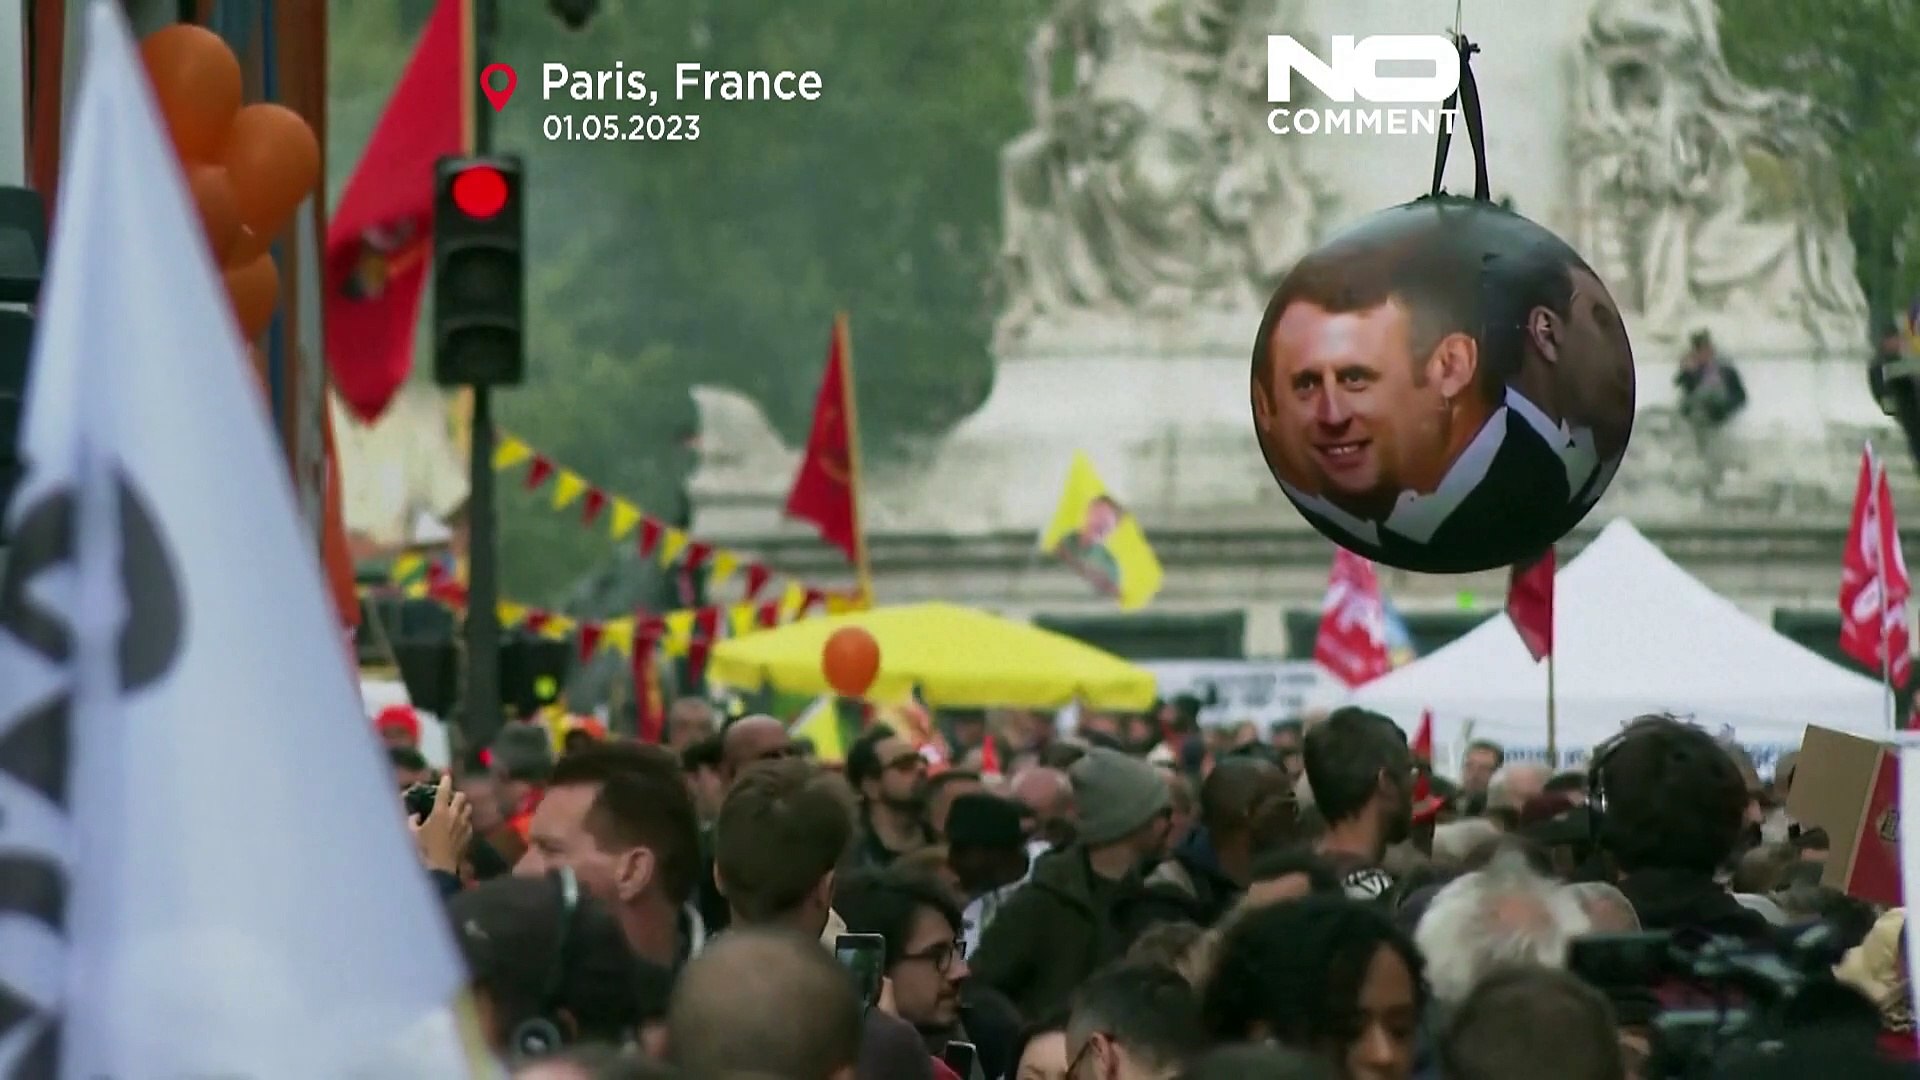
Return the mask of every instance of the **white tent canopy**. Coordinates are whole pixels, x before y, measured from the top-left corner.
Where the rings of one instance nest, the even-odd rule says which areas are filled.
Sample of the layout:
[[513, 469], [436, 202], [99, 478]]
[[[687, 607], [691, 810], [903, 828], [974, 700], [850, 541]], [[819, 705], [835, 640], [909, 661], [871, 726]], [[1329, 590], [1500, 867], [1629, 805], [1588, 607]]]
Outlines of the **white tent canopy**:
[[[1560, 569], [1556, 583], [1554, 675], [1558, 750], [1562, 764], [1577, 764], [1597, 744], [1639, 713], [1670, 712], [1734, 737], [1752, 752], [1764, 776], [1779, 753], [1798, 748], [1808, 722], [1876, 738], [1884, 734], [1888, 704], [1881, 684], [1832, 663], [1758, 622], [1682, 570], [1625, 520], [1614, 520], [1581, 554]], [[1352, 702], [1385, 712], [1411, 731], [1425, 709], [1433, 710], [1435, 762], [1454, 762], [1471, 738], [1489, 738], [1505, 746], [1510, 758], [1545, 760], [1548, 664], [1531, 658], [1508, 617], [1496, 616], [1445, 647], [1354, 691]]]

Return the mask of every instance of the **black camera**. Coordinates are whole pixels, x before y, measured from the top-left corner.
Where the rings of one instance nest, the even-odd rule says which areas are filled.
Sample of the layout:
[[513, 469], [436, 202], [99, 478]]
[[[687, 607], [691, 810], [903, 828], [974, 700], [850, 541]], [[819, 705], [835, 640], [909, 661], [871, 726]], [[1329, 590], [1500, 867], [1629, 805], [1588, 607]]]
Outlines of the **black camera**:
[[404, 790], [402, 797], [407, 816], [411, 819], [425, 820], [435, 809], [439, 782], [414, 784]]
[[1645, 1076], [1665, 1078], [1708, 1077], [1730, 1057], [1775, 1053], [1795, 1031], [1824, 1022], [1823, 990], [1836, 985], [1831, 972], [1846, 950], [1838, 929], [1823, 921], [1775, 930], [1770, 940], [1678, 935], [1664, 932], [1587, 936], [1573, 940], [1568, 955], [1568, 969], [1614, 1001], [1622, 1025], [1648, 1028], [1650, 1052]]

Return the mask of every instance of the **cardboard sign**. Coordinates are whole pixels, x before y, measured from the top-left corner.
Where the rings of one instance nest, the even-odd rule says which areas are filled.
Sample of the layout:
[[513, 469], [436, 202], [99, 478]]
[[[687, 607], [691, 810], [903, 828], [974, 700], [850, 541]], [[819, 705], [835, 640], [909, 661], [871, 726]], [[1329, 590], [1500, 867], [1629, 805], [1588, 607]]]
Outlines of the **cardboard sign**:
[[1832, 840], [1821, 883], [1872, 903], [1895, 906], [1902, 905], [1899, 841], [1899, 798], [1897, 756], [1877, 741], [1809, 725], [1795, 771], [1787, 808], [1789, 815], [1806, 829], [1823, 828]]

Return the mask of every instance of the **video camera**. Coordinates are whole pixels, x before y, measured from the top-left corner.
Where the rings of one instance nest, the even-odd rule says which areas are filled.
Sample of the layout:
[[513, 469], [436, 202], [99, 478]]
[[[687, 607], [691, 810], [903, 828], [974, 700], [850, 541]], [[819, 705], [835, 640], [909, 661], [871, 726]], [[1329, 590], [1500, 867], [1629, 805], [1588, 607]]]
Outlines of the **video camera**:
[[1576, 939], [1569, 950], [1568, 969], [1615, 1001], [1623, 1026], [1635, 1026], [1632, 1005], [1646, 1008], [1650, 1051], [1644, 1075], [1650, 1078], [1712, 1077], [1730, 1059], [1777, 1052], [1795, 1034], [1827, 1023], [1836, 1009], [1844, 1013], [1848, 993], [1836, 985], [1831, 971], [1845, 953], [1845, 943], [1834, 925], [1818, 922], [1775, 930], [1770, 941], [1662, 932], [1589, 936]]

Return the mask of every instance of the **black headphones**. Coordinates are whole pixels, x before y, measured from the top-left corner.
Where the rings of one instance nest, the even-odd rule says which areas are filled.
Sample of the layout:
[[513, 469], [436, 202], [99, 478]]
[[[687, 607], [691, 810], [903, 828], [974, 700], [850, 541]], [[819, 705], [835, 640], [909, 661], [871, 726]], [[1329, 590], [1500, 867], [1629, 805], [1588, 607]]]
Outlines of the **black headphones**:
[[554, 940], [553, 955], [540, 993], [538, 1012], [515, 1026], [508, 1038], [508, 1045], [516, 1056], [523, 1059], [536, 1059], [554, 1054], [566, 1044], [567, 1040], [556, 1017], [573, 937], [573, 926], [579, 903], [579, 884], [572, 868], [561, 868], [548, 875], [556, 883], [559, 894], [560, 914]]

